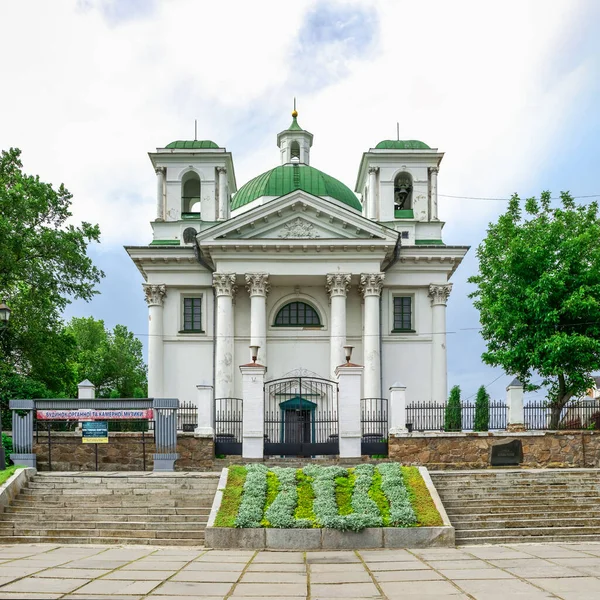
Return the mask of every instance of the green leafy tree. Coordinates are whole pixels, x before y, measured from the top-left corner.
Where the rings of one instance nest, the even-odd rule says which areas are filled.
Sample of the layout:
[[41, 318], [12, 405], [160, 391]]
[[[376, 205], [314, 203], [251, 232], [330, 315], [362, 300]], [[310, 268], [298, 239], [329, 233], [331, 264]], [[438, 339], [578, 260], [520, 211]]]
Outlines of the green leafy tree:
[[96, 386], [98, 395], [104, 397], [145, 397], [147, 393], [147, 372], [142, 353], [142, 343], [124, 325], [116, 325], [113, 331], [106, 329], [103, 321], [90, 318], [72, 318], [65, 331], [76, 341], [72, 367], [77, 383], [87, 378]]
[[445, 409], [445, 425], [444, 427], [445, 431], [462, 431], [462, 417], [460, 391], [460, 386], [455, 386], [451, 389], [448, 402]]
[[70, 223], [70, 209], [72, 196], [62, 184], [56, 189], [34, 176], [23, 173], [19, 149], [11, 149], [0, 154], [0, 300], [4, 300], [12, 309], [10, 325], [0, 338], [0, 361], [18, 376], [38, 382], [57, 395], [74, 382], [67, 357], [73, 349], [73, 339], [65, 333], [61, 315], [68, 303], [73, 299], [90, 300], [96, 292], [95, 287], [104, 274], [93, 265], [87, 253], [87, 244], [99, 241], [100, 232], [98, 226], [84, 222], [78, 226]]
[[[545, 386], [551, 413], [550, 429], [558, 428], [561, 411], [572, 398], [581, 396], [594, 383], [590, 373], [600, 369], [600, 223], [597, 202], [577, 206], [569, 193], [561, 193], [561, 204], [553, 208], [549, 192], [544, 192], [539, 200], [532, 198], [525, 200], [523, 213], [519, 196], [513, 195], [505, 214], [489, 226], [487, 236], [477, 250], [479, 273], [468, 280], [478, 287], [471, 295], [479, 311], [483, 337], [487, 344], [487, 351], [481, 356], [486, 364], [503, 367], [506, 372], [517, 376], [529, 391]], [[532, 383], [534, 377], [542, 380]]]
[[490, 400], [489, 395], [485, 387], [481, 386], [478, 390], [476, 398], [475, 406], [474, 427], [474, 431], [488, 431], [489, 427], [489, 406]]

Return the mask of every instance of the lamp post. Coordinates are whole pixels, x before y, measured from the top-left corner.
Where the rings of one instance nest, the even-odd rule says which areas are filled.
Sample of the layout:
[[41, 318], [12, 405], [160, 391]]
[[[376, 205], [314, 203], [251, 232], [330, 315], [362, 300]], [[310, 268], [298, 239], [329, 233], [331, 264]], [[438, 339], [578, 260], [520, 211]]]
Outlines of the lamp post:
[[[4, 332], [8, 326], [11, 311], [9, 307], [3, 302], [0, 305], [0, 333]], [[0, 407], [0, 471], [6, 469], [6, 463], [5, 452], [4, 447], [2, 443], [2, 418], [1, 404]]]

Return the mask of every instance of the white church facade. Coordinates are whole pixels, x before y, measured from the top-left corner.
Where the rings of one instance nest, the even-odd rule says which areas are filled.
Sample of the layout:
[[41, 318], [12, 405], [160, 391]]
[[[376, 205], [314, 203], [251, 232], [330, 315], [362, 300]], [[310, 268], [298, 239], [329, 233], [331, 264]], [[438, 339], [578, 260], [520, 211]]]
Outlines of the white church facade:
[[[176, 141], [149, 154], [157, 176], [156, 219], [152, 222], [153, 240], [148, 246], [125, 248], [144, 278], [144, 290], [149, 309], [149, 396], [199, 402], [198, 433], [233, 442], [225, 450], [244, 445], [244, 455], [293, 454], [299, 449], [291, 443], [305, 443], [308, 454], [357, 452], [357, 440], [344, 447], [344, 427], [352, 438], [366, 437], [355, 417], [369, 408], [381, 415], [374, 436], [387, 437], [389, 425], [387, 402], [390, 388], [400, 385], [408, 402], [447, 401], [446, 306], [452, 287], [449, 280], [469, 248], [444, 245], [438, 212], [437, 179], [443, 153], [418, 141], [386, 140], [362, 154], [354, 192], [343, 183], [311, 166], [313, 135], [299, 126], [295, 110], [291, 125], [277, 136], [281, 164], [237, 188], [232, 154], [210, 141]], [[339, 365], [346, 365], [348, 386], [341, 384]], [[344, 414], [352, 421], [343, 426]]]

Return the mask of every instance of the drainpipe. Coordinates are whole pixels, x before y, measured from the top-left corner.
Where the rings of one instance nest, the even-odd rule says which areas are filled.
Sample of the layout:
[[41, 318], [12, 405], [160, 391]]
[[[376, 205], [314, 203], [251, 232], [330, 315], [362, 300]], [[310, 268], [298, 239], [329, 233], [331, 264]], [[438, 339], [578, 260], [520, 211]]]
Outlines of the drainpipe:
[[[383, 349], [382, 332], [383, 334], [382, 325], [382, 296], [381, 294], [379, 304], [379, 328], [380, 360], [380, 385], [381, 395], [383, 396], [384, 391], [383, 384]], [[398, 236], [395, 244], [393, 258], [382, 270], [384, 272], [388, 270], [397, 263], [400, 257], [401, 241], [401, 232], [398, 232]]]

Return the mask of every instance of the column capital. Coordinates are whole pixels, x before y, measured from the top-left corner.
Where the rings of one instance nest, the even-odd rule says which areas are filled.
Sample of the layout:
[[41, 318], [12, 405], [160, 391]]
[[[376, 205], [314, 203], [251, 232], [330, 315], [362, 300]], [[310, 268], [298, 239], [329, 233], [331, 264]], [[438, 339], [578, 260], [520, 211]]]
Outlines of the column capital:
[[428, 295], [431, 301], [432, 306], [441, 305], [446, 305], [449, 296], [452, 289], [452, 282], [447, 284], [438, 285], [434, 284], [430, 284], [429, 288]]
[[165, 173], [166, 169], [165, 167], [155, 167], [155, 171], [156, 175], [163, 174]]
[[375, 174], [379, 172], [379, 167], [369, 167], [368, 169], [368, 173], [371, 174]]
[[385, 273], [378, 273], [364, 274], [364, 273], [360, 275], [360, 290], [364, 297], [371, 296], [380, 296], [383, 286], [383, 282], [385, 277]]
[[236, 279], [236, 273], [221, 273], [213, 272], [213, 287], [215, 288], [217, 296], [228, 296], [232, 297], [236, 294], [237, 286], [235, 285]]
[[429, 172], [433, 174], [437, 174], [439, 172], [439, 168], [437, 167], [429, 167]]
[[331, 297], [338, 296], [346, 297], [351, 281], [351, 274], [347, 273], [335, 273], [326, 275], [326, 289]]
[[267, 273], [245, 273], [246, 288], [250, 296], [267, 296], [270, 290], [270, 285], [268, 280], [269, 274]]
[[143, 287], [146, 301], [149, 306], [158, 306], [162, 307], [164, 303], [164, 299], [167, 293], [165, 284], [143, 284]]
[[227, 172], [227, 171], [226, 167], [219, 166], [221, 167], [216, 167], [217, 172], [220, 174], [226, 174]]

